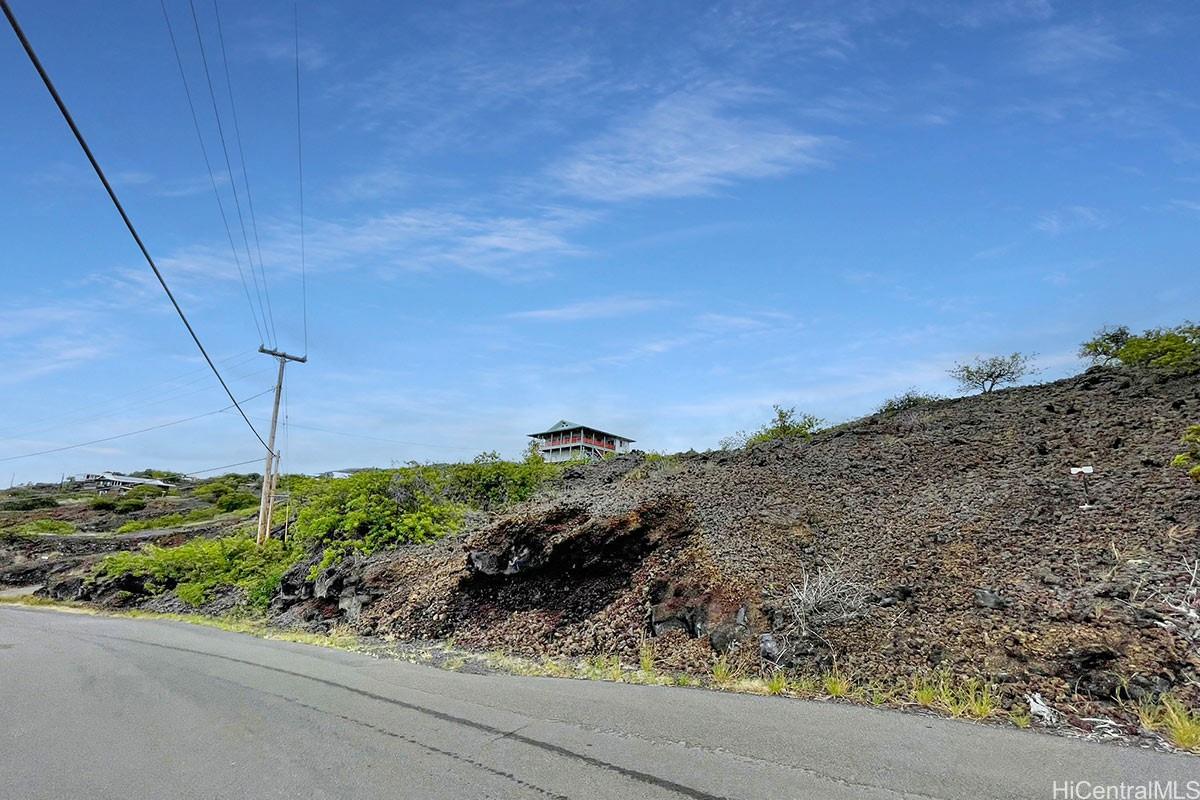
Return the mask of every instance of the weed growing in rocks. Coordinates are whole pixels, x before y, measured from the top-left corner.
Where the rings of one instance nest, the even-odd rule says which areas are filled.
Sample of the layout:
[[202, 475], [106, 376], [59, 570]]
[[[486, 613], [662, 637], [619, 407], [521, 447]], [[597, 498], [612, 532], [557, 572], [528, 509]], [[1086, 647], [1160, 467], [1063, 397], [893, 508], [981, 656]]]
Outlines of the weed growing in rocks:
[[1026, 729], [1030, 727], [1032, 722], [1032, 718], [1027, 710], [1019, 706], [1008, 711], [1007, 716], [1010, 722], [1017, 727], [1022, 729]]
[[653, 646], [650, 642], [643, 640], [639, 648], [639, 666], [641, 671], [644, 675], [652, 677], [656, 674], [655, 655]]
[[821, 685], [826, 695], [831, 698], [838, 699], [848, 698], [851, 694], [853, 689], [852, 681], [845, 675], [835, 668], [834, 670], [822, 676]]
[[765, 680], [767, 693], [774, 696], [782, 695], [787, 691], [789, 684], [788, 678], [784, 672], [780, 670], [776, 670], [769, 675]]
[[712, 678], [717, 685], [722, 686], [729, 684], [734, 679], [734, 669], [727, 656], [721, 655], [714, 663], [712, 667]]
[[1166, 693], [1155, 700], [1146, 699], [1139, 703], [1136, 710], [1142, 726], [1148, 730], [1162, 733], [1172, 744], [1181, 749], [1200, 753], [1200, 709], [1190, 709], [1175, 696]]

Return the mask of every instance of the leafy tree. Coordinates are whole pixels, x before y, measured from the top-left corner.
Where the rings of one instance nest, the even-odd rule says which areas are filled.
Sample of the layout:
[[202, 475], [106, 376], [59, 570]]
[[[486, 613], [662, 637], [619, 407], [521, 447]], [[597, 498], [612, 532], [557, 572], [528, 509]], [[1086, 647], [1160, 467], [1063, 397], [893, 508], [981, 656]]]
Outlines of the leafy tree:
[[1105, 326], [1097, 332], [1094, 338], [1081, 344], [1078, 354], [1080, 358], [1088, 360], [1094, 365], [1110, 365], [1120, 360], [1119, 354], [1122, 348], [1126, 346], [1133, 336], [1128, 327], [1123, 326]]
[[963, 391], [978, 391], [989, 393], [1001, 386], [1014, 385], [1024, 378], [1037, 372], [1032, 365], [1032, 356], [1014, 352], [1007, 356], [978, 357], [971, 363], [958, 363], [947, 373], [956, 380]]
[[1187, 470], [1192, 479], [1200, 483], [1200, 425], [1194, 425], [1189, 427], [1181, 441], [1187, 449], [1173, 459], [1173, 465]]
[[1172, 328], [1159, 328], [1146, 330], [1141, 335], [1132, 335], [1126, 327], [1102, 328], [1093, 339], [1083, 343], [1079, 354], [1097, 364], [1108, 364], [1119, 363], [1125, 366], [1151, 369], [1169, 374], [1187, 374], [1200, 370], [1200, 326], [1187, 322]]
[[526, 449], [524, 459], [524, 463], [529, 464], [542, 464], [546, 463], [540, 448], [539, 442], [535, 440], [531, 440]]

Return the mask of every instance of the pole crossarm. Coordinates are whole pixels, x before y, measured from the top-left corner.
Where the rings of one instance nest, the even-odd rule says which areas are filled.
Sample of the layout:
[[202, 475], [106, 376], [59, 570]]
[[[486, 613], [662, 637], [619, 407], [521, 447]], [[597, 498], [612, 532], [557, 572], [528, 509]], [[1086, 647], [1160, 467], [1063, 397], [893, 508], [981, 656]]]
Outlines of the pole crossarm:
[[289, 354], [285, 352], [260, 346], [258, 350], [259, 353], [265, 354], [288, 361], [292, 361], [300, 363], [307, 363], [307, 355], [303, 356], [297, 356]]

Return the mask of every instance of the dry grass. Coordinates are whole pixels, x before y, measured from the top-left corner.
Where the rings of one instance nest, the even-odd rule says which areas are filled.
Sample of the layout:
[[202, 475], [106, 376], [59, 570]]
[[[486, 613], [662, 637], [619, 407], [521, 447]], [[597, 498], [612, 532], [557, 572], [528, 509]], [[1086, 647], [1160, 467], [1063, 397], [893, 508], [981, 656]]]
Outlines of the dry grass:
[[1183, 750], [1200, 753], [1200, 709], [1190, 709], [1174, 696], [1167, 693], [1156, 700], [1145, 700], [1138, 704], [1136, 711], [1143, 728], [1161, 733], [1175, 746]]

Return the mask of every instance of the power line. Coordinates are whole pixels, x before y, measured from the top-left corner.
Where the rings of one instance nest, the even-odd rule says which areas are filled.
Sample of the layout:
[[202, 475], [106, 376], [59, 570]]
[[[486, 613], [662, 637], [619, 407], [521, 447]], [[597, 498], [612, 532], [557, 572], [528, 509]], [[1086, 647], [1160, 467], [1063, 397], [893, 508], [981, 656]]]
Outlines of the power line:
[[[165, 0], [160, 0], [166, 26], [177, 63], [194, 126], [219, 210], [243, 288], [261, 344], [265, 341], [263, 328], [259, 321], [259, 317], [254, 305], [237, 250], [211, 162], [207, 150], [180, 52], [170, 19]], [[253, 276], [253, 265], [249, 264], [251, 268]]]
[[305, 231], [304, 196], [303, 157], [302, 143], [299, 38], [298, 4], [294, 2], [295, 68], [297, 126], [297, 147], [299, 202], [300, 260], [301, 270], [303, 331], [304, 343], [303, 351], [306, 356], [308, 352], [307, 302]]
[[[189, 4], [199, 47], [204, 71], [216, 122], [220, 141], [226, 165], [244, 244], [252, 275], [255, 280], [256, 292], [259, 287], [259, 276], [255, 274], [253, 257], [251, 252], [239, 195], [223, 130], [219, 108], [216, 100], [215, 93], [194, 1], [189, 0]], [[266, 277], [260, 266], [262, 283], [259, 301], [261, 310], [263, 302], [262, 297], [266, 295], [266, 310], [263, 315], [271, 335], [272, 348], [276, 343], [276, 335], [269, 295], [266, 284]]]
[[472, 452], [476, 452], [475, 448], [459, 447], [443, 444], [435, 444], [398, 440], [389, 438], [357, 434], [314, 426], [291, 423], [291, 427], [349, 437], [395, 444], [443, 449], [452, 449]]
[[[210, 391], [211, 387], [206, 386], [177, 393], [173, 390], [164, 395], [129, 404], [119, 408], [94, 414], [65, 417], [57, 420], [55, 424], [49, 426], [24, 428], [0, 438], [1, 442], [33, 435], [50, 430], [60, 429], [66, 425], [75, 425], [96, 420], [110, 418], [134, 409], [139, 409], [188, 397], [204, 392]], [[257, 369], [244, 372], [230, 376], [231, 381], [262, 375], [266, 370]]]
[[187, 476], [193, 476], [200, 475], [245, 465], [253, 463], [256, 463], [261, 459], [256, 458], [244, 461], [201, 470], [184, 473]]
[[[251, 226], [259, 262], [259, 269], [263, 276], [264, 294], [266, 290], [265, 268], [262, 255], [260, 238], [257, 226], [250, 184], [236, 107], [221, 20], [217, 0], [213, 0], [213, 6], [227, 87], [229, 97], [236, 142], [245, 185], [248, 209], [251, 219]], [[270, 298], [267, 292], [268, 310], [270, 310]], [[272, 329], [274, 333], [274, 324], [272, 319]]]
[[133, 224], [82, 134], [14, 15], [7, 0], [0, 0], [0, 7], [30, 60], [49, 92], [130, 233], [200, 352], [245, 422], [263, 446], [269, 450], [265, 441], [255, 428], [228, 386], [183, 311]]
[[[141, 395], [159, 387], [177, 384], [166, 391], [173, 391], [196, 383], [210, 375], [208, 370], [202, 368], [197, 375], [195, 370], [172, 378], [141, 386], [132, 390], [108, 397], [90, 398], [92, 405], [117, 402], [136, 395]], [[34, 426], [53, 420], [72, 422], [82, 421], [78, 417], [93, 418], [84, 414], [78, 414], [68, 417], [53, 414], [24, 421], [26, 426]], [[218, 364], [224, 364], [227, 368], [239, 365], [258, 354], [253, 353], [238, 353], [216, 360]], [[29, 427], [10, 427], [0, 431], [0, 441], [11, 439], [32, 432]]]
[[[0, 458], [0, 462], [6, 462], [31, 457], [61, 452], [111, 441], [192, 421], [217, 414], [235, 408], [242, 409], [236, 399], [233, 404], [217, 410], [137, 430], [80, 443], [43, 450], [19, 455]], [[247, 402], [270, 393], [274, 389], [270, 389], [247, 398], [239, 402]], [[7, 5], [7, 0], [0, 0], [0, 4]]]

